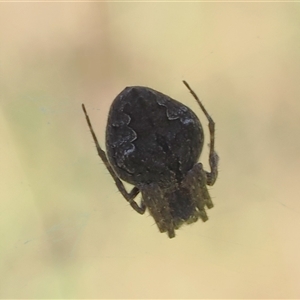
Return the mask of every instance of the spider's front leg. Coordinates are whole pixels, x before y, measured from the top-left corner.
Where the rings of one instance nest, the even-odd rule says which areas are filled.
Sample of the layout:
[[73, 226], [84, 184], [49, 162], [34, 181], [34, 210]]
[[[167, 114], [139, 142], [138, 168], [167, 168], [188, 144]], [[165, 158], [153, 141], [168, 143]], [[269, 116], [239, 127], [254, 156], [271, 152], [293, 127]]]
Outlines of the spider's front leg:
[[197, 163], [187, 174], [185, 178], [182, 183], [182, 186], [186, 187], [190, 191], [192, 199], [198, 211], [198, 215], [204, 222], [208, 220], [207, 215], [205, 211], [205, 206], [210, 209], [214, 206], [208, 191], [207, 186], [207, 176], [205, 172], [201, 163]]

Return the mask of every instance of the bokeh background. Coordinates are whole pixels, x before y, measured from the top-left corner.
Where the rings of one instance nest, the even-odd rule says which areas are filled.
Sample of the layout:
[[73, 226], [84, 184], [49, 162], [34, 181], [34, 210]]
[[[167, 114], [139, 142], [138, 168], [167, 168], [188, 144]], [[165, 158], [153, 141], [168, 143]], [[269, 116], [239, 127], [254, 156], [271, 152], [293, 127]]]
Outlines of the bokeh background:
[[[0, 3], [0, 171], [0, 298], [300, 298], [300, 202], [299, 198], [300, 140], [300, 3], [88, 3]], [[182, 83], [185, 78], [200, 97], [216, 122], [216, 145], [220, 158], [220, 177], [210, 191], [216, 207], [208, 211], [210, 221], [182, 227], [172, 241], [160, 233], [149, 214], [141, 216], [134, 212], [122, 197], [97, 154], [81, 108], [81, 103], [85, 103], [100, 142], [103, 146], [108, 109], [115, 96], [126, 86], [135, 85], [149, 86], [183, 102], [197, 112], [207, 133], [207, 121]], [[207, 168], [207, 139], [201, 160]]]

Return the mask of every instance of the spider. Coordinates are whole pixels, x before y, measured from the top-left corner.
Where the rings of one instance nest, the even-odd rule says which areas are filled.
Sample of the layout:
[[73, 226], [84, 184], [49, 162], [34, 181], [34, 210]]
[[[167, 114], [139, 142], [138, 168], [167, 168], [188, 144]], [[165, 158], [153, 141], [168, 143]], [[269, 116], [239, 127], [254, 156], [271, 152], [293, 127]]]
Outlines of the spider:
[[[175, 237], [175, 230], [179, 229], [184, 223], [189, 224], [195, 222], [200, 218], [204, 222], [208, 220], [205, 207], [211, 209], [213, 205], [207, 187], [214, 184], [218, 175], [218, 164], [219, 158], [215, 150], [215, 124], [198, 97], [185, 80], [184, 84], [196, 100], [207, 119], [210, 134], [209, 155], [210, 173], [204, 170], [202, 164], [198, 162], [204, 144], [204, 135], [202, 126], [198, 118], [191, 109], [166, 95], [147, 87], [137, 86], [126, 87], [115, 99], [110, 108], [106, 130], [106, 145], [107, 155], [99, 144], [84, 105], [82, 104], [83, 111], [99, 155], [113, 179], [118, 189], [134, 210], [140, 214], [144, 214], [147, 209], [154, 219], [160, 232], [166, 232], [170, 238]], [[128, 193], [121, 180], [128, 182], [134, 186]], [[140, 192], [142, 196], [139, 206], [134, 199]]]

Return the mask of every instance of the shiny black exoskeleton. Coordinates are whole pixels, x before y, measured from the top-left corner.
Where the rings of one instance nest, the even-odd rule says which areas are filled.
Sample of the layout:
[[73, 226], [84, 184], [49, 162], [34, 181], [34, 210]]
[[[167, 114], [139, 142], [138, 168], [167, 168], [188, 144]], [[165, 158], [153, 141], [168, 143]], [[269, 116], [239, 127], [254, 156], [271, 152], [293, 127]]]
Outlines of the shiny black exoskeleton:
[[106, 136], [106, 148], [109, 161], [115, 171], [120, 178], [140, 188], [145, 184], [157, 183], [161, 187], [169, 187], [182, 181], [186, 174], [197, 162], [200, 156], [203, 145], [203, 130], [198, 118], [189, 108], [177, 101], [161, 93], [145, 87], [134, 86], [125, 88], [115, 99], [112, 104], [110, 110], [107, 123]]

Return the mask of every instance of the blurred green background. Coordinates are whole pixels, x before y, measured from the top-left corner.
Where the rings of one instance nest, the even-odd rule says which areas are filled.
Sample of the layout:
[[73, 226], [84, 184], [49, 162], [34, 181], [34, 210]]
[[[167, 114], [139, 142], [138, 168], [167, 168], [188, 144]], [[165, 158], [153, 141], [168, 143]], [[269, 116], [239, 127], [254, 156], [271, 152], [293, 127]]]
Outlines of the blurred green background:
[[[0, 3], [0, 171], [0, 298], [300, 298], [300, 203], [299, 199], [300, 137], [300, 3], [78, 3]], [[210, 221], [182, 227], [173, 240], [159, 233], [152, 217], [135, 213], [120, 194], [97, 154], [81, 108], [81, 103], [85, 103], [100, 143], [104, 146], [106, 120], [109, 107], [115, 96], [126, 86], [139, 85], [152, 87], [190, 106], [199, 116], [207, 133], [207, 122], [194, 100], [182, 83], [186, 79], [202, 100], [216, 122], [216, 145], [220, 158], [220, 177], [210, 192], [216, 207], [208, 211]], [[207, 139], [201, 160], [207, 168]]]

